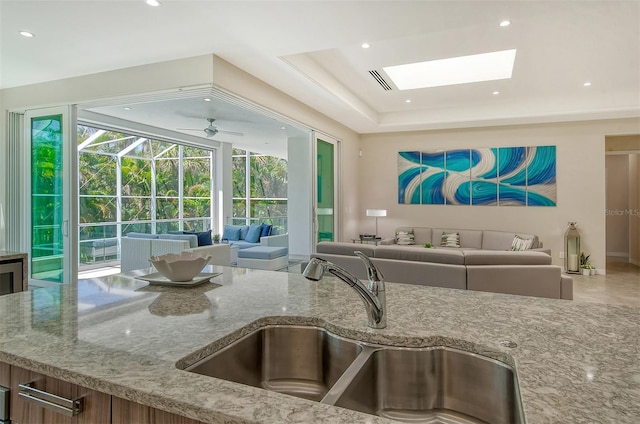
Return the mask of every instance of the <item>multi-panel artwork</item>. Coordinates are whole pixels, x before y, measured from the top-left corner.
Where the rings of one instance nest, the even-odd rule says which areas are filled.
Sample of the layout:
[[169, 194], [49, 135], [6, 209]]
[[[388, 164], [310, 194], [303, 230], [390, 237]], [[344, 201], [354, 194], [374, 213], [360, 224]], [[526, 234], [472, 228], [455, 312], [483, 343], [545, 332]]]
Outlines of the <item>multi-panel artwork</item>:
[[557, 201], [556, 188], [556, 146], [535, 146], [531, 147], [511, 147], [398, 152], [398, 203], [403, 204], [421, 204], [527, 206], [555, 206]]

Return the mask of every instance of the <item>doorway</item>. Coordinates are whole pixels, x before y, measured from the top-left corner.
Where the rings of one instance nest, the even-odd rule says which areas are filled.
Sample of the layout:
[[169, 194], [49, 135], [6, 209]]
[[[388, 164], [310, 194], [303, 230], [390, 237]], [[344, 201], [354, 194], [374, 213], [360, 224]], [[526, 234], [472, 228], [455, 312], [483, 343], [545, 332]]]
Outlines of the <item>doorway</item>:
[[605, 159], [606, 181], [606, 237], [607, 273], [611, 265], [611, 272], [624, 272], [627, 268], [626, 264], [630, 264], [632, 268], [640, 266], [640, 134], [639, 135], [625, 136], [606, 137], [605, 142], [606, 154]]

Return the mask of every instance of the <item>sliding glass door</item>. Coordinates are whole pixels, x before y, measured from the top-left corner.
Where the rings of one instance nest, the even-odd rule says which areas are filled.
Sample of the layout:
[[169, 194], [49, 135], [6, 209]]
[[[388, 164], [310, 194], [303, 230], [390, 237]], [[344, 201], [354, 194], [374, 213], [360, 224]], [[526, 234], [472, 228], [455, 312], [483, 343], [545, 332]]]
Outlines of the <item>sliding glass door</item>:
[[24, 204], [25, 220], [23, 224], [29, 228], [24, 231], [29, 242], [30, 270], [30, 279], [57, 283], [70, 282], [77, 278], [77, 188], [77, 180], [75, 147], [76, 129], [75, 108], [69, 106], [26, 111], [24, 119], [24, 133], [27, 139], [24, 153], [27, 163], [28, 174], [24, 179], [25, 189]]
[[316, 204], [315, 208], [316, 214], [315, 218], [316, 226], [316, 241], [333, 241], [337, 240], [337, 222], [336, 218], [338, 209], [337, 206], [337, 194], [336, 179], [338, 141], [325, 136], [319, 135], [316, 138]]

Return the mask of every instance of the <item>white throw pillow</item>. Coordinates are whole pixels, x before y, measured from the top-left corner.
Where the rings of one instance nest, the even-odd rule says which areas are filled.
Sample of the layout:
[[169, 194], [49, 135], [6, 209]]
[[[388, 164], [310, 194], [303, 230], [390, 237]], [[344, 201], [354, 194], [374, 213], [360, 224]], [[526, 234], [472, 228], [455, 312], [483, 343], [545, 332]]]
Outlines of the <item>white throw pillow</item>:
[[533, 244], [534, 239], [522, 238], [517, 235], [515, 235], [514, 239], [513, 239], [510, 251], [523, 251], [527, 250], [531, 248]]
[[415, 245], [415, 240], [414, 231], [412, 230], [400, 230], [396, 231], [396, 244], [399, 245]]
[[442, 235], [441, 242], [441, 246], [444, 247], [451, 247], [460, 248], [460, 238], [459, 233], [455, 232], [456, 233], [443, 233]]

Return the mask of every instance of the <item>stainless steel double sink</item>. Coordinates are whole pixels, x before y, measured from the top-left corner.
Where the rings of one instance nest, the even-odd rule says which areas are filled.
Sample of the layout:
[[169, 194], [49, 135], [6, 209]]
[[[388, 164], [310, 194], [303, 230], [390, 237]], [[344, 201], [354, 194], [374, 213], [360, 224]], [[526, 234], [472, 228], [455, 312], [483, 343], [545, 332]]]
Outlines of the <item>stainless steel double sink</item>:
[[187, 368], [188, 371], [265, 389], [400, 421], [430, 423], [463, 424], [494, 423], [516, 424], [525, 423], [516, 375], [510, 366], [487, 357], [446, 347], [422, 348], [404, 348], [371, 344], [340, 337], [318, 327], [283, 325], [260, 328]]

